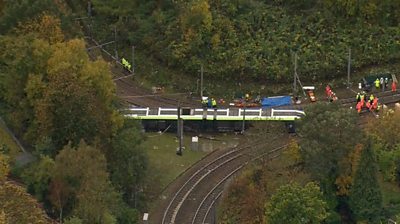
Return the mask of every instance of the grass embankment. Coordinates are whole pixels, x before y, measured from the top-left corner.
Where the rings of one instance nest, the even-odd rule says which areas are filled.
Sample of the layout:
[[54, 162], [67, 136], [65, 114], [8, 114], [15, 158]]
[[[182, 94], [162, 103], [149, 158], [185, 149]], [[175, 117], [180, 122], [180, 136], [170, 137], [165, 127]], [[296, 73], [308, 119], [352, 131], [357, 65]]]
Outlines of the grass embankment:
[[380, 184], [383, 198], [383, 204], [386, 211], [387, 212], [393, 213], [397, 214], [400, 209], [400, 189], [397, 183], [386, 182], [384, 181], [382, 176], [380, 176], [379, 179]]
[[146, 141], [142, 144], [148, 154], [149, 160], [149, 167], [146, 181], [148, 188], [147, 190], [150, 200], [156, 199], [165, 187], [192, 165], [205, 156], [210, 152], [221, 148], [234, 146], [239, 141], [228, 134], [220, 134], [213, 140], [203, 138], [199, 138], [199, 150], [196, 151], [191, 149], [191, 136], [189, 135], [184, 136], [183, 143], [185, 149], [182, 156], [176, 156], [176, 150], [179, 144], [175, 134], [171, 133], [166, 133], [162, 134], [156, 133], [146, 133]]
[[4, 123], [0, 120], [0, 149], [4, 151], [3, 153], [7, 154], [10, 158], [10, 161], [14, 161], [18, 154], [22, 152], [21, 151], [19, 147], [12, 137], [8, 132], [6, 127]]

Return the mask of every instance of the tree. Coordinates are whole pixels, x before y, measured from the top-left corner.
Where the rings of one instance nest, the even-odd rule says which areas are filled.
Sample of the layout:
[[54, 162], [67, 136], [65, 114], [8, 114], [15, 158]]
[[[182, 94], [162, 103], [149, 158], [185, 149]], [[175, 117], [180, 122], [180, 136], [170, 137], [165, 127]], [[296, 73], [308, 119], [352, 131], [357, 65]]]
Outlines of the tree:
[[4, 181], [6, 180], [9, 170], [8, 158], [4, 154], [0, 152], [0, 184]]
[[17, 1], [9, 0], [4, 0], [5, 4], [3, 10], [3, 14], [0, 18], [0, 28], [1, 32], [0, 33], [4, 34], [9, 31], [13, 28], [17, 26], [17, 24], [36, 17], [38, 15], [44, 11], [53, 12], [51, 13], [59, 14], [60, 12], [59, 8], [56, 2], [51, 0], [43, 0], [39, 1], [33, 0], [15, 0]]
[[50, 219], [47, 217], [40, 204], [35, 200], [25, 191], [24, 187], [18, 185], [18, 184], [8, 181], [6, 181], [0, 184], [0, 214], [2, 210], [3, 212], [7, 223], [24, 223], [43, 224], [52, 223]]
[[112, 141], [112, 148], [108, 159], [111, 172], [112, 181], [123, 190], [127, 203], [136, 207], [137, 198], [136, 194], [143, 183], [144, 178], [148, 162], [147, 154], [140, 145], [144, 137], [141, 135], [137, 125], [121, 130]]
[[120, 19], [125, 18], [129, 16], [132, 16], [132, 10], [138, 7], [138, 2], [140, 1], [120, 0], [94, 0], [93, 3], [95, 9], [98, 13], [106, 15], [110, 15], [116, 18]]
[[359, 221], [367, 221], [372, 223], [376, 223], [380, 220], [380, 216], [382, 211], [382, 197], [380, 188], [377, 177], [377, 164], [374, 152], [371, 147], [371, 143], [369, 141], [365, 146], [362, 152], [360, 160], [355, 175], [353, 185], [350, 191], [349, 202], [350, 207], [354, 214], [355, 218]]
[[223, 200], [221, 208], [221, 223], [263, 223], [264, 219], [264, 215], [265, 199], [266, 195], [265, 186], [263, 182], [263, 168], [254, 168], [253, 166], [251, 170], [246, 170], [237, 178], [229, 185], [228, 191]]
[[4, 36], [0, 37], [0, 66], [0, 97], [2, 105], [2, 108], [6, 114], [5, 118], [18, 135], [23, 135], [33, 119], [32, 109], [28, 101], [26, 92], [25, 91], [26, 83], [30, 73], [43, 74], [47, 70], [45, 65], [50, 55], [50, 52], [48, 44], [41, 40], [37, 40], [31, 35], [17, 37], [13, 36]]
[[64, 224], [83, 224], [82, 220], [79, 218], [73, 216], [69, 218], [64, 221]]
[[357, 126], [356, 119], [356, 113], [345, 108], [341, 108], [335, 104], [321, 104], [312, 105], [306, 108], [306, 112], [307, 116], [302, 119], [299, 123], [298, 133], [300, 137], [301, 154], [306, 168], [316, 180], [321, 181], [323, 191], [327, 190], [323, 186], [332, 186], [339, 173], [341, 162], [352, 150], [361, 139], [361, 132]]
[[104, 156], [99, 150], [92, 147], [83, 142], [81, 142], [76, 149], [68, 145], [64, 147], [56, 157], [55, 162], [54, 174], [52, 178], [50, 200], [60, 213], [60, 221], [63, 217], [72, 213], [83, 221], [83, 223], [101, 223], [106, 219], [110, 219], [110, 215], [113, 214], [115, 208], [119, 202], [119, 194], [113, 188], [109, 180], [109, 175], [106, 168], [106, 160]]
[[[52, 53], [46, 64], [47, 73], [44, 75], [37, 75], [29, 76], [26, 89], [29, 100], [29, 102], [35, 111], [33, 121], [29, 128], [30, 138], [36, 139], [36, 144], [40, 144], [44, 140], [50, 138], [52, 143], [55, 148], [60, 148], [70, 141], [73, 145], [77, 145], [82, 138], [90, 144], [97, 138], [102, 140], [101, 144], [109, 142], [110, 138], [122, 124], [121, 120], [113, 105], [115, 98], [115, 86], [111, 78], [111, 74], [107, 64], [104, 61], [100, 60], [94, 62], [90, 61], [85, 49], [84, 42], [80, 40], [72, 40], [65, 43], [59, 43], [51, 46]], [[54, 151], [52, 157], [57, 153]]]
[[304, 187], [302, 187], [296, 183], [285, 185], [279, 188], [275, 194], [271, 198], [266, 208], [267, 223], [271, 224], [290, 223], [296, 224], [297, 223], [320, 223], [327, 218], [328, 214], [327, 209], [327, 203], [322, 200], [322, 194], [317, 184], [311, 182]]
[[53, 170], [55, 165], [54, 160], [47, 156], [42, 156], [38, 162], [31, 165], [23, 172], [22, 177], [30, 192], [35, 195], [37, 199], [43, 202], [47, 199], [48, 192], [48, 188], [50, 183]]
[[[305, 112], [307, 115], [299, 121], [298, 133], [300, 137], [300, 150], [304, 164], [305, 169], [310, 173], [313, 179], [319, 182], [325, 200], [328, 204], [329, 208], [335, 210], [339, 204], [337, 193], [337, 187], [339, 187], [339, 193], [345, 193], [349, 183], [349, 167], [351, 167], [349, 157], [354, 150], [355, 146], [362, 140], [362, 132], [357, 126], [357, 116], [355, 112], [341, 107], [336, 104], [318, 103], [306, 108]], [[328, 220], [340, 219], [336, 213], [331, 213]]]
[[368, 122], [367, 128], [368, 132], [371, 136], [375, 137], [384, 144], [390, 149], [393, 149], [396, 145], [400, 143], [399, 138], [400, 140], [400, 134], [398, 130], [400, 129], [400, 110], [395, 110], [397, 111], [389, 112], [385, 113], [380, 119], [374, 119], [370, 121], [372, 122]]
[[42, 39], [51, 44], [62, 42], [64, 39], [64, 35], [61, 29], [61, 24], [60, 19], [54, 16], [47, 13], [42, 13], [41, 15], [31, 21], [28, 21], [24, 23], [20, 23], [17, 29], [18, 35], [34, 34], [38, 39]]
[[27, 193], [23, 187], [13, 182], [7, 180], [7, 175], [9, 171], [8, 160], [6, 156], [0, 153], [0, 216], [0, 223], [34, 223], [41, 224], [50, 223], [49, 219], [41, 208], [41, 206]]
[[127, 206], [123, 206], [119, 209], [118, 222], [120, 224], [138, 224], [139, 216], [140, 215], [137, 209], [130, 208]]

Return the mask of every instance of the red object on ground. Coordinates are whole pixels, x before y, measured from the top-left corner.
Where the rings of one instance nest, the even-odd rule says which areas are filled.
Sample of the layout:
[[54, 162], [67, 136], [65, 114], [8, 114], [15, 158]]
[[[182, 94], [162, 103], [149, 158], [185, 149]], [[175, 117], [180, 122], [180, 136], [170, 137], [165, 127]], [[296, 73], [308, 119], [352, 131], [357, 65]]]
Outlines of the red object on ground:
[[392, 84], [392, 92], [396, 92], [396, 82], [393, 81]]

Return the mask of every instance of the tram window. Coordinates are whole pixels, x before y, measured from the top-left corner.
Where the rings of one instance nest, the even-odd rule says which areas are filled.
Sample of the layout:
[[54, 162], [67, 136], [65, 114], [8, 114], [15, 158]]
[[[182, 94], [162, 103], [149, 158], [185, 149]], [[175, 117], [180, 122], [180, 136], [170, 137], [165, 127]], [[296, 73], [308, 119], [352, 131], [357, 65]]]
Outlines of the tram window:
[[189, 108], [182, 108], [182, 115], [191, 115], [191, 109]]

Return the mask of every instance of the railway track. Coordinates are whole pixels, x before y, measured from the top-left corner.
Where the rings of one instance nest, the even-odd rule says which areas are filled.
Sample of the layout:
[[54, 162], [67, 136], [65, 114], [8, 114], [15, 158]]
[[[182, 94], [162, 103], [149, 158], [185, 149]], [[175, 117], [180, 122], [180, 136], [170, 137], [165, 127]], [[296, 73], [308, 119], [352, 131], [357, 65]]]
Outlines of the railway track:
[[[211, 212], [222, 193], [229, 179], [251, 162], [266, 156], [271, 159], [280, 155], [281, 150], [286, 145], [277, 146], [273, 149], [268, 151], [262, 150], [267, 144], [263, 141], [235, 148], [229, 151], [206, 164], [191, 175], [182, 185], [169, 201], [161, 220], [154, 222], [155, 223], [169, 224], [176, 223], [190, 223], [194, 224], [201, 223], [211, 223], [213, 219]], [[200, 104], [193, 101], [174, 98], [155, 94], [139, 86], [130, 79], [130, 73], [114, 64], [112, 71], [117, 88], [117, 94], [125, 101], [136, 106], [151, 107], [175, 107], [179, 106], [198, 107]], [[394, 93], [388, 91], [373, 94], [379, 98], [381, 103], [388, 104], [394, 103], [400, 101], [400, 96], [399, 92]], [[340, 99], [339, 103], [347, 107], [354, 107], [355, 103], [355, 97]], [[305, 105], [293, 105], [287, 108], [296, 109], [304, 109]]]
[[[122, 68], [119, 63], [112, 63], [111, 67], [111, 71], [113, 75], [113, 79], [116, 85], [117, 91], [117, 95], [122, 99], [129, 104], [136, 106], [145, 107], [177, 107], [178, 105], [186, 107], [196, 107], [200, 106], [200, 103], [193, 100], [188, 99], [188, 97], [191, 97], [191, 93], [187, 92], [188, 93], [171, 94], [167, 97], [163, 94], [154, 94], [150, 91], [140, 86], [131, 79], [133, 75], [129, 72]], [[104, 59], [109, 62], [115, 62], [115, 58], [108, 52], [102, 48], [101, 48], [99, 43], [93, 39], [87, 38], [87, 42], [91, 47], [96, 46], [100, 48], [103, 58]], [[92, 60], [96, 59], [97, 57], [94, 53], [94, 51], [87, 51]], [[176, 99], [173, 95], [177, 96]]]
[[273, 159], [281, 155], [281, 150], [287, 146], [286, 144], [263, 153], [241, 165], [235, 169], [217, 183], [207, 194], [203, 199], [197, 208], [191, 223], [193, 224], [202, 223], [213, 223], [213, 218], [211, 215], [211, 210], [214, 208], [215, 204], [223, 192], [226, 182], [239, 171], [252, 162], [267, 156], [267, 159]]
[[[199, 107], [201, 103], [182, 97], [182, 96], [190, 97], [190, 93], [186, 93], [174, 94], [176, 95], [180, 95], [181, 97], [175, 98], [171, 96], [167, 97], [160, 94], [153, 94], [148, 90], [139, 86], [131, 78], [133, 74], [129, 73], [116, 63], [111, 68], [117, 88], [117, 95], [121, 97], [127, 103], [143, 107], [177, 107], [178, 105], [188, 107]], [[374, 95], [380, 99], [380, 103], [391, 104], [400, 101], [400, 94], [398, 90], [396, 93], [389, 91], [374, 93]], [[355, 106], [355, 97], [349, 97], [351, 98], [339, 99], [338, 102], [345, 106]], [[115, 62], [115, 58], [108, 52], [101, 48], [104, 60]], [[303, 105], [297, 105], [283, 106], [279, 108], [302, 109], [308, 104]], [[99, 43], [92, 39], [88, 39], [88, 42], [95, 46], [99, 46]], [[93, 52], [89, 52], [90, 55]], [[95, 56], [91, 57], [95, 59]]]
[[[379, 97], [379, 103], [388, 104], [392, 104], [400, 101], [400, 92], [399, 90], [394, 93], [390, 91], [381, 92], [373, 93], [375, 97]], [[340, 104], [347, 107], [355, 107], [356, 103], [355, 94], [354, 97], [339, 99], [338, 102]], [[308, 104], [304, 104], [300, 105], [294, 105], [282, 106], [276, 108], [283, 109], [291, 109], [304, 110], [304, 109]]]
[[[152, 220], [155, 223], [169, 224], [174, 223], [204, 223], [210, 213], [211, 208], [223, 190], [228, 179], [235, 174], [251, 161], [266, 155], [277, 153], [282, 147], [280, 139], [283, 136], [279, 136], [267, 143], [264, 139], [260, 139], [253, 143], [234, 148], [205, 164], [199, 169], [193, 173], [187, 179], [176, 192], [169, 201], [168, 205], [165, 210], [161, 221]], [[272, 146], [276, 148], [273, 150], [264, 150]]]
[[[132, 80], [129, 77], [121, 79], [116, 79], [115, 82], [117, 86], [117, 94], [120, 98], [129, 103], [137, 106], [150, 107], [177, 107], [178, 105], [188, 107], [194, 107], [199, 106], [195, 102], [185, 99], [190, 96], [190, 93], [186, 93], [170, 94], [168, 98], [164, 95], [154, 94], [144, 89], [137, 86]], [[173, 98], [174, 95], [179, 98]]]

